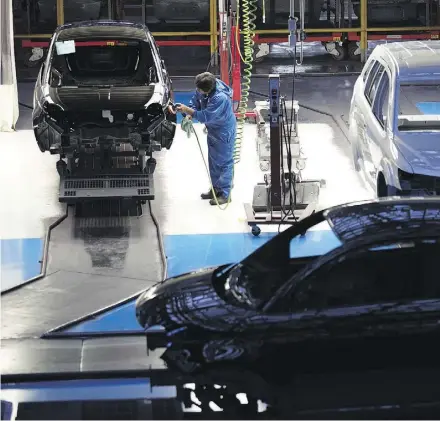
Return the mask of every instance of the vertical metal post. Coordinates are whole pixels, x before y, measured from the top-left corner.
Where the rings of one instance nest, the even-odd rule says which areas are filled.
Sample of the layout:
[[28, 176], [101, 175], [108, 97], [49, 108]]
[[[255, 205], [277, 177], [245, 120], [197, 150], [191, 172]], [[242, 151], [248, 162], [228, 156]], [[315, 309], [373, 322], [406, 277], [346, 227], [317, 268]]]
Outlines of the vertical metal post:
[[361, 11], [360, 15], [361, 25], [360, 43], [361, 57], [361, 62], [364, 64], [367, 58], [368, 43], [367, 20], [368, 16], [367, 9], [367, 0], [360, 0], [360, 7]]
[[272, 210], [279, 209], [281, 206], [281, 139], [280, 116], [280, 75], [269, 75], [269, 102], [270, 130], [270, 156], [271, 166], [270, 201]]
[[219, 19], [220, 27], [220, 41], [219, 45], [220, 55], [220, 72], [221, 80], [228, 85], [230, 84], [229, 77], [229, 57], [228, 34], [228, 26], [226, 4], [225, 0], [218, 0]]
[[141, 3], [142, 11], [142, 22], [145, 26], [146, 24], [146, 0], [142, 0], [142, 5]]
[[[216, 0], [210, 0], [210, 7], [209, 11], [210, 17], [210, 52], [211, 58], [217, 51], [217, 4]], [[217, 64], [217, 57], [214, 57], [214, 63]]]
[[31, 18], [32, 20], [31, 11], [31, 4], [30, 0], [27, 0], [26, 4], [26, 8], [27, 26], [28, 34], [31, 34]]
[[62, 25], [65, 23], [64, 8], [64, 0], [56, 0], [56, 5], [57, 11], [56, 9], [57, 17], [57, 26]]
[[112, 0], [108, 0], [108, 14], [107, 18], [109, 19], [113, 19], [113, 2]]

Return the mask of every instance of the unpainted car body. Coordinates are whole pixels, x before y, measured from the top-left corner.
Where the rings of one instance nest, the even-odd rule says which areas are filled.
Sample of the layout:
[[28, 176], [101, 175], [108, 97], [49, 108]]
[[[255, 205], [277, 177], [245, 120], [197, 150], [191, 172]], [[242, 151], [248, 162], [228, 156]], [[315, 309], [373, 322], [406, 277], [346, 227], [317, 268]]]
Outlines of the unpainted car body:
[[33, 126], [36, 139], [40, 150], [62, 155], [69, 154], [73, 157], [85, 149], [92, 149], [104, 145], [111, 148], [128, 143], [134, 151], [141, 150], [151, 156], [154, 151], [171, 147], [175, 133], [175, 116], [168, 111], [172, 93], [172, 84], [153, 37], [144, 25], [127, 22], [107, 21], [92, 21], [63, 25], [56, 30], [51, 41], [47, 57], [40, 70], [34, 92]]
[[[178, 365], [179, 369], [193, 372], [209, 364], [237, 363], [270, 378], [273, 373], [282, 373], [288, 365], [295, 373], [318, 373], [400, 368], [423, 364], [437, 364], [435, 355], [440, 349], [440, 330], [437, 320], [440, 316], [440, 284], [435, 262], [440, 252], [440, 200], [417, 198], [398, 199], [394, 198], [340, 206], [315, 213], [277, 236], [239, 263], [201, 270], [169, 279], [144, 292], [136, 303], [137, 320], [147, 331], [160, 325], [165, 331], [164, 338], [147, 336], [148, 347], [166, 346], [170, 363]], [[291, 243], [309, 229], [327, 221], [338, 241], [332, 250], [320, 256], [290, 258]], [[420, 359], [415, 344], [423, 350], [424, 360]], [[411, 348], [412, 356], [400, 350]]]
[[378, 196], [412, 195], [431, 196], [440, 194], [440, 110], [437, 106], [440, 96], [440, 41], [399, 42], [377, 46], [367, 61], [354, 87], [349, 116], [349, 135], [356, 170], [364, 173], [367, 180], [376, 191]]

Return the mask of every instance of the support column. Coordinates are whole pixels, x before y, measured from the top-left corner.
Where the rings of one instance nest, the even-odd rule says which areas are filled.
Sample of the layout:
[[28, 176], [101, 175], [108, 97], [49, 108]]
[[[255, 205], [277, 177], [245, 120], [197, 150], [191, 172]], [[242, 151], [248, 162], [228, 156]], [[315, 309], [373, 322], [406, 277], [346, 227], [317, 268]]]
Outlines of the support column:
[[229, 61], [228, 28], [228, 20], [225, 0], [218, 0], [219, 20], [220, 25], [219, 32], [220, 32], [219, 36], [220, 40], [219, 44], [220, 60], [220, 72], [221, 80], [228, 85], [230, 85], [229, 74]]
[[367, 0], [360, 0], [360, 18], [361, 28], [360, 41], [361, 59], [361, 63], [365, 63], [367, 58], [368, 42], [367, 21], [368, 17], [367, 6]]

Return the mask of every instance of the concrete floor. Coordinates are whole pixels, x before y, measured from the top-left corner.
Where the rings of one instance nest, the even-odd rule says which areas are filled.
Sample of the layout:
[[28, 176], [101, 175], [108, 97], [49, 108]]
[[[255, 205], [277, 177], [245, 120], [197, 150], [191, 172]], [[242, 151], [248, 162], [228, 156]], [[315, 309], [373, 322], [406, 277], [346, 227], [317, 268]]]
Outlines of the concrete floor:
[[[38, 273], [41, 242], [47, 227], [65, 211], [58, 201], [58, 177], [55, 167], [56, 157], [41, 153], [37, 147], [31, 127], [31, 111], [22, 106], [16, 133], [0, 133], [0, 175], [2, 182], [2, 205], [0, 209], [0, 237], [3, 241], [2, 254], [4, 262], [12, 260], [14, 264], [2, 265], [2, 286], [17, 283]], [[225, 212], [210, 206], [199, 198], [200, 193], [209, 187], [204, 164], [195, 138], [187, 139], [179, 129], [174, 143], [170, 151], [164, 151], [156, 155], [158, 164], [155, 175], [156, 199], [152, 205], [160, 221], [164, 236], [228, 233], [248, 233], [243, 204], [252, 202], [254, 184], [263, 181], [263, 174], [259, 168], [256, 152], [256, 126], [247, 123], [242, 149], [242, 158], [236, 169], [235, 185], [232, 202]], [[305, 178], [326, 180], [326, 187], [321, 190], [319, 207], [323, 208], [341, 203], [373, 197], [374, 193], [359, 177], [354, 170], [344, 124], [344, 120], [351, 95], [354, 77], [340, 77], [328, 78], [302, 78], [297, 80], [295, 88], [297, 97], [302, 105], [333, 113], [334, 119], [301, 107], [299, 128], [303, 151], [309, 160], [303, 174]], [[33, 84], [20, 84], [19, 91], [21, 104], [31, 104]], [[175, 85], [176, 93], [192, 90], [192, 80], [176, 80]], [[257, 78], [250, 89], [264, 94], [267, 89], [267, 80]], [[283, 79], [281, 83], [283, 92], [289, 98], [291, 94], [291, 81]], [[20, 259], [14, 259], [12, 255], [33, 255], [22, 260], [31, 259], [33, 270], [29, 269]], [[206, 158], [206, 145], [201, 127], [197, 127]], [[275, 232], [278, 227], [265, 227], [262, 231]], [[7, 239], [15, 243], [14, 248], [6, 247]], [[251, 101], [261, 98], [251, 94]], [[20, 239], [28, 239], [25, 247]], [[34, 274], [27, 276], [30, 270]]]
[[[98, 238], [71, 218], [55, 229], [49, 251], [48, 277], [2, 297], [2, 354], [11, 356], [1, 364], [11, 371], [26, 369], [14, 356], [18, 351], [11, 351], [19, 343], [23, 353], [30, 347], [21, 340], [28, 337], [33, 344], [44, 332], [123, 299], [161, 279], [161, 265], [152, 220], [146, 215], [126, 222], [122, 231], [101, 233]], [[156, 154], [158, 163], [155, 174], [156, 198], [153, 203], [153, 209], [161, 225], [168, 262], [168, 277], [199, 268], [238, 261], [273, 236], [278, 226], [263, 227], [261, 237], [253, 237], [246, 222], [243, 204], [252, 201], [254, 184], [263, 181], [256, 154], [256, 125], [246, 123], [241, 162], [237, 166], [232, 202], [224, 212], [200, 199], [200, 193], [208, 188], [208, 179], [196, 140], [187, 138], [179, 128], [172, 149]], [[64, 208], [58, 202], [59, 178], [55, 168], [56, 157], [40, 153], [31, 130], [30, 110], [22, 106], [18, 130], [14, 133], [0, 133], [0, 175], [2, 190], [2, 205], [0, 209], [1, 270], [2, 290], [21, 283], [38, 273], [44, 234], [48, 225], [63, 214]], [[319, 208], [373, 197], [373, 193], [355, 173], [342, 117], [346, 115], [354, 79], [345, 77], [299, 79], [296, 84], [296, 98], [306, 106], [333, 113], [335, 119], [301, 108], [299, 131], [303, 149], [308, 159], [304, 178], [325, 179], [326, 187], [321, 190]], [[109, 314], [87, 329], [116, 331], [138, 329], [132, 301], [119, 311]], [[318, 226], [295, 251], [301, 255], [326, 253], [337, 245], [329, 227]], [[31, 104], [32, 84], [20, 84], [20, 103]], [[175, 92], [192, 90], [191, 81], [175, 81]], [[267, 90], [267, 80], [261, 79], [252, 84], [252, 90], [263, 93]], [[196, 126], [206, 158], [206, 142], [201, 125]], [[282, 80], [282, 91], [289, 97], [291, 87], [289, 81]], [[47, 366], [38, 362], [34, 370], [43, 370]]]
[[[233, 201], [227, 211], [222, 211], [199, 200], [199, 193], [209, 187], [205, 169], [195, 138], [188, 139], [179, 131], [171, 150], [157, 154], [158, 165], [155, 176], [156, 198], [154, 205], [160, 218], [165, 234], [229, 232], [242, 232], [248, 229], [244, 221], [243, 202], [251, 202], [254, 184], [263, 180], [258, 166], [255, 143], [256, 127], [250, 123], [246, 128], [242, 151], [242, 160], [237, 166]], [[367, 198], [373, 194], [354, 171], [346, 133], [339, 128], [344, 127], [343, 118], [346, 114], [354, 81], [353, 77], [299, 79], [296, 83], [296, 96], [303, 105], [333, 113], [340, 127], [329, 117], [300, 108], [300, 134], [303, 149], [308, 159], [304, 174], [305, 178], [321, 178], [326, 180], [327, 186], [321, 192], [320, 207], [325, 207], [349, 201]], [[0, 139], [1, 179], [14, 181], [2, 184], [3, 197], [7, 198], [0, 210], [0, 238], [19, 238], [41, 236], [48, 223], [63, 212], [57, 199], [58, 177], [55, 168], [56, 157], [40, 153], [36, 145], [30, 125], [30, 111], [22, 107], [17, 133], [2, 133]], [[31, 104], [32, 84], [21, 84], [20, 89], [20, 102]], [[257, 79], [250, 89], [266, 94], [267, 81]], [[174, 82], [176, 92], [189, 89], [189, 83]], [[282, 80], [282, 91], [290, 96], [290, 81]], [[199, 129], [199, 137], [205, 140], [205, 135]], [[19, 163], [14, 159], [9, 157], [19, 157]]]

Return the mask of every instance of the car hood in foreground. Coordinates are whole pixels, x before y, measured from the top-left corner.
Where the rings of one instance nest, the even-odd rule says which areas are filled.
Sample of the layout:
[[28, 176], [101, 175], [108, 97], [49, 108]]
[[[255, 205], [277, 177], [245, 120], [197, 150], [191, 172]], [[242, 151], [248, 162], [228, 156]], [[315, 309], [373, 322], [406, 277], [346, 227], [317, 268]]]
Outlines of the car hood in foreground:
[[402, 132], [395, 136], [395, 142], [396, 146], [406, 160], [411, 166], [415, 174], [419, 174], [435, 176], [440, 176], [440, 132], [428, 132], [414, 131], [412, 132]]
[[219, 287], [214, 286], [217, 280], [215, 276], [216, 270], [227, 266], [209, 268], [168, 279], [144, 292], [138, 299], [136, 303], [136, 317], [141, 326], [147, 329], [151, 327], [161, 325], [167, 332], [182, 327], [189, 327], [216, 332], [227, 331], [233, 327], [245, 312], [242, 308], [226, 302], [216, 290], [221, 291], [223, 287], [222, 280], [218, 279]]

